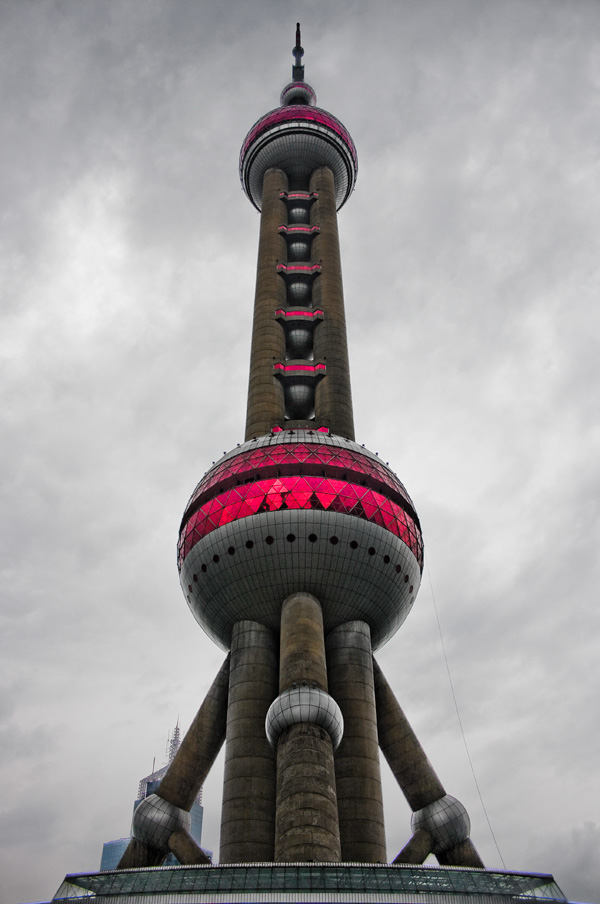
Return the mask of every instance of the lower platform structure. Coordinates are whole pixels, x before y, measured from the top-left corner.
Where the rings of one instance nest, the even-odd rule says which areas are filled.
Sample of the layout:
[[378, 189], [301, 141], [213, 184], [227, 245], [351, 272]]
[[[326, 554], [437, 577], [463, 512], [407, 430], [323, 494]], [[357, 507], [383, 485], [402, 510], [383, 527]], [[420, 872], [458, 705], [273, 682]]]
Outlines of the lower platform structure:
[[456, 867], [341, 863], [259, 863], [241, 865], [157, 867], [67, 875], [53, 899], [53, 904], [75, 898], [114, 904], [141, 904], [145, 900], [158, 904], [204, 904], [220, 902], [268, 902], [272, 904], [298, 902], [393, 902], [400, 904], [467, 904], [503, 904], [532, 899], [551, 902], [568, 902], [551, 875]]

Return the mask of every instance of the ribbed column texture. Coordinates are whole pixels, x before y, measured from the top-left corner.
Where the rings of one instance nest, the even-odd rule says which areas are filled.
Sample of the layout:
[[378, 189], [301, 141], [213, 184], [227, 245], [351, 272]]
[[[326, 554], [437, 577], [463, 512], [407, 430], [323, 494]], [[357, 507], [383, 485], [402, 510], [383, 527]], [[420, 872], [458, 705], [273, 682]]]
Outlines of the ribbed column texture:
[[[277, 804], [275, 846], [275, 861], [311, 861], [324, 862], [339, 861], [341, 856], [332, 742], [328, 732], [309, 722], [291, 725], [279, 738], [277, 753]], [[300, 685], [305, 681], [327, 690], [327, 677], [321, 606], [316, 598], [306, 593], [297, 593], [287, 598], [282, 607], [280, 650], [280, 693], [296, 684]]]
[[442, 865], [458, 866], [472, 868], [484, 868], [484, 864], [475, 847], [470, 838], [469, 838], [452, 849], [442, 854], [437, 855], [438, 862]]
[[285, 238], [278, 232], [278, 227], [287, 222], [287, 210], [285, 202], [279, 198], [280, 191], [287, 191], [288, 183], [286, 174], [278, 169], [268, 169], [264, 175], [252, 338], [246, 428], [245, 440], [249, 440], [256, 436], [267, 434], [275, 424], [283, 424], [285, 411], [282, 383], [273, 376], [273, 363], [285, 360], [285, 336], [282, 327], [275, 319], [275, 310], [285, 304], [286, 296], [285, 281], [277, 271], [277, 262], [286, 260], [287, 251]]
[[281, 618], [279, 688], [280, 693], [290, 688], [294, 682], [299, 685], [304, 681], [310, 684], [314, 681], [323, 691], [328, 689], [326, 660], [321, 606], [317, 599], [309, 593], [296, 593], [286, 599], [282, 607]]
[[419, 829], [409, 840], [393, 861], [394, 864], [422, 864], [432, 851], [433, 843], [432, 837], [427, 830]]
[[335, 756], [335, 769], [339, 819], [342, 862], [386, 862], [386, 848], [375, 700], [370, 629], [364, 621], [352, 621], [333, 629], [326, 638], [327, 661], [330, 693], [340, 706], [344, 720], [344, 736]]
[[232, 633], [228, 713], [221, 827], [220, 863], [272, 861], [274, 854], [276, 763], [275, 752], [267, 741], [265, 730], [265, 719], [268, 708], [277, 695], [278, 675], [278, 659], [277, 640], [270, 630], [257, 622], [245, 620], [235, 623]]
[[327, 375], [318, 382], [316, 389], [315, 408], [316, 423], [328, 426], [332, 433], [354, 440], [354, 425], [350, 381], [348, 352], [335, 193], [333, 174], [329, 168], [321, 167], [313, 172], [310, 179], [310, 192], [318, 191], [318, 197], [311, 209], [311, 223], [320, 226], [320, 233], [313, 239], [312, 260], [322, 264], [322, 271], [315, 281], [313, 291], [313, 306], [324, 310], [324, 320], [315, 328], [314, 351], [315, 360], [323, 360], [327, 368]]

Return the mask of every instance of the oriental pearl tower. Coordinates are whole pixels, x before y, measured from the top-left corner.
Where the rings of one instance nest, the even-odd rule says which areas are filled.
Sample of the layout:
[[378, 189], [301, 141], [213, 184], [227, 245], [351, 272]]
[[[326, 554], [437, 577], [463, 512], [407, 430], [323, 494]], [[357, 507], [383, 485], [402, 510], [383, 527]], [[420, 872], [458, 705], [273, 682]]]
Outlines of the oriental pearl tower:
[[279, 106], [259, 119], [246, 135], [239, 158], [242, 189], [261, 215], [245, 440], [211, 467], [193, 491], [183, 516], [177, 547], [182, 590], [195, 619], [228, 654], [160, 787], [135, 810], [132, 840], [118, 868], [158, 865], [171, 850], [183, 865], [210, 862], [189, 834], [189, 810], [223, 743], [226, 747], [219, 863], [300, 862], [387, 863], [379, 758], [381, 749], [413, 812], [410, 834], [393, 863], [421, 863], [432, 852], [443, 865], [478, 867], [483, 865], [470, 839], [470, 822], [462, 803], [447, 794], [372, 655], [398, 631], [414, 604], [424, 564], [420, 523], [411, 498], [394, 472], [373, 453], [355, 441], [338, 233], [337, 212], [351, 196], [357, 175], [357, 154], [351, 135], [337, 118], [316, 105], [315, 90], [304, 80], [303, 52], [298, 25], [291, 82], [282, 90]]

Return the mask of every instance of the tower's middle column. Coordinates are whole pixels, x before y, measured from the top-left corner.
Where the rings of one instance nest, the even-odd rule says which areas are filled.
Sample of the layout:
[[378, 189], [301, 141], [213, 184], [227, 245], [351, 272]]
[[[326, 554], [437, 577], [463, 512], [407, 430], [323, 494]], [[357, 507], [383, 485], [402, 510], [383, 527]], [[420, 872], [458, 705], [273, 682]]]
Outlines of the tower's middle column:
[[341, 735], [341, 717], [339, 709], [327, 692], [327, 677], [322, 612], [318, 599], [307, 593], [295, 593], [285, 601], [282, 608], [280, 662], [280, 695], [269, 711], [268, 728], [272, 737], [279, 734], [277, 746], [277, 801], [275, 831], [275, 861], [340, 861], [341, 856], [333, 752], [333, 743], [339, 743]]

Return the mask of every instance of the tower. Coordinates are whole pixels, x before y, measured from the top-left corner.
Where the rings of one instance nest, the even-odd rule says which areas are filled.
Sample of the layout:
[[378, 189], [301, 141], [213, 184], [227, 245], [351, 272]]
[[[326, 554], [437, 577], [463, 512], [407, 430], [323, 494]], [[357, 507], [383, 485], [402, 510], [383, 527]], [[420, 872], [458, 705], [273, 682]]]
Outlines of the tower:
[[414, 812], [412, 837], [396, 860], [421, 863], [432, 851], [443, 864], [483, 866], [469, 838], [469, 820], [463, 806], [444, 791], [372, 655], [398, 630], [414, 603], [424, 566], [421, 527], [413, 503], [396, 474], [374, 454], [355, 442], [337, 220], [337, 213], [351, 195], [357, 175], [357, 154], [350, 134], [340, 121], [317, 105], [314, 89], [305, 80], [298, 26], [291, 82], [281, 91], [280, 106], [259, 119], [246, 135], [240, 154], [240, 179], [249, 201], [261, 212], [245, 442], [217, 462], [198, 483], [184, 512], [177, 550], [182, 589], [194, 616], [215, 642], [230, 652], [206, 700], [156, 794], [137, 807], [133, 840], [119, 866], [158, 864], [171, 849], [181, 862], [203, 862], [204, 854], [192, 844], [187, 828], [187, 811], [224, 739], [226, 750], [219, 862], [387, 862], [378, 747], [382, 749]]
[[[53, 901], [85, 896], [131, 904], [144, 896], [172, 901], [219, 901], [434, 900], [445, 902], [533, 898], [566, 901], [551, 876], [485, 870], [471, 839], [466, 809], [445, 791], [372, 654], [398, 631], [416, 599], [423, 566], [423, 538], [414, 505], [396, 474], [373, 453], [355, 442], [336, 213], [353, 193], [358, 160], [351, 136], [339, 120], [316, 105], [315, 91], [305, 81], [298, 25], [291, 82], [282, 91], [279, 107], [259, 119], [245, 137], [240, 156], [240, 177], [245, 194], [261, 214], [245, 441], [214, 464], [198, 483], [183, 513], [177, 552], [182, 589], [196, 620], [228, 655], [155, 793], [146, 797], [135, 810], [132, 838], [115, 872], [67, 876]], [[215, 867], [190, 835], [190, 809], [222, 745], [226, 744], [219, 865]], [[413, 811], [410, 838], [390, 865], [385, 849], [379, 751], [383, 752]], [[184, 867], [162, 867], [170, 852]], [[431, 852], [442, 867], [420, 867]]]

